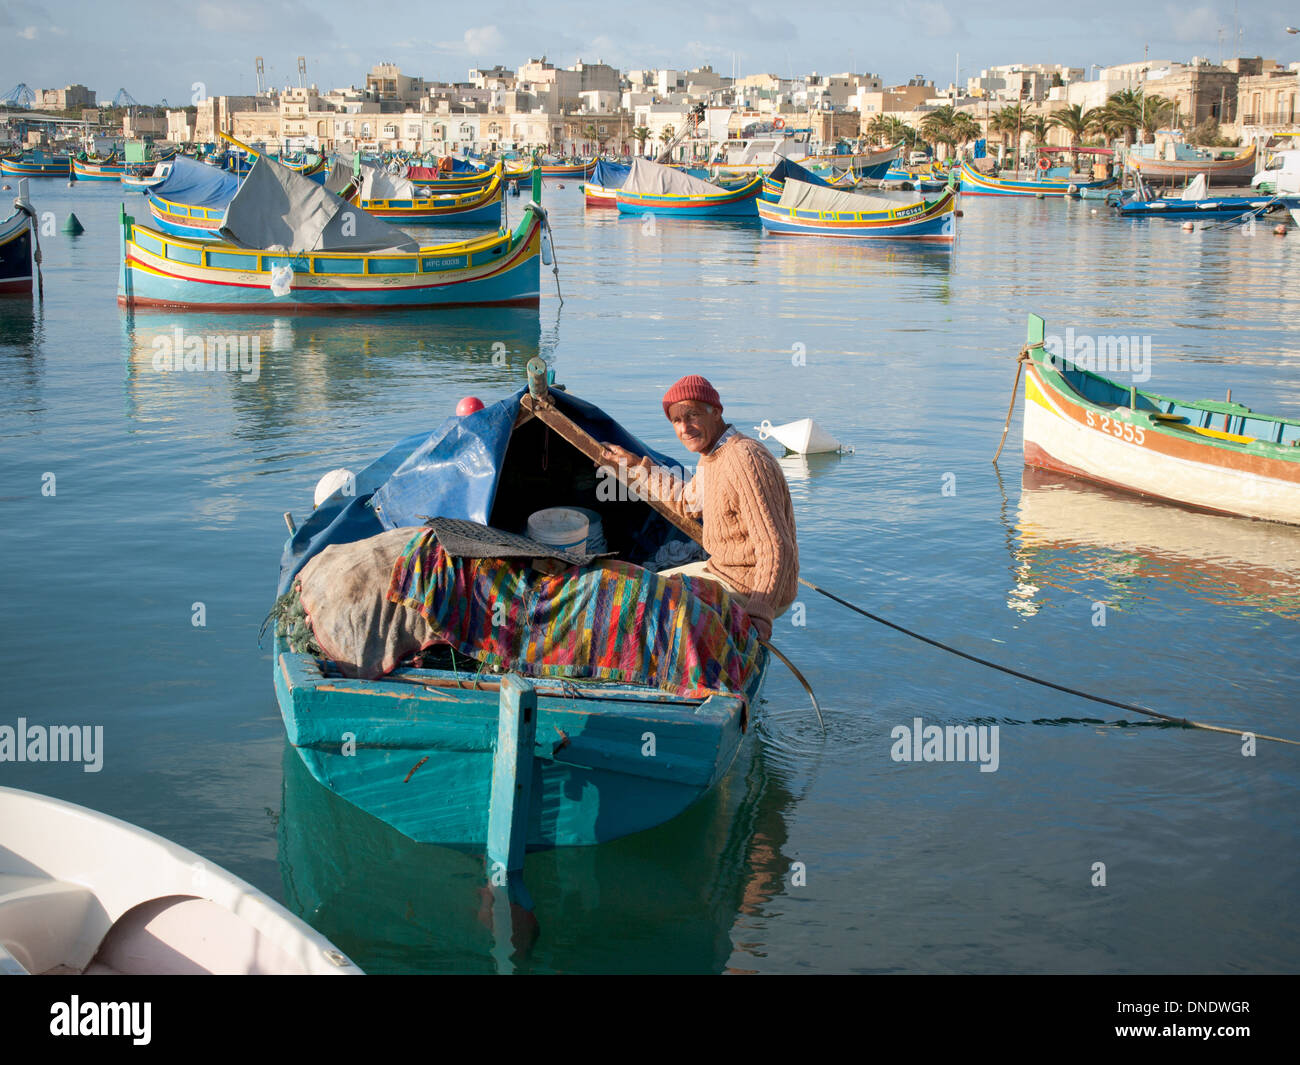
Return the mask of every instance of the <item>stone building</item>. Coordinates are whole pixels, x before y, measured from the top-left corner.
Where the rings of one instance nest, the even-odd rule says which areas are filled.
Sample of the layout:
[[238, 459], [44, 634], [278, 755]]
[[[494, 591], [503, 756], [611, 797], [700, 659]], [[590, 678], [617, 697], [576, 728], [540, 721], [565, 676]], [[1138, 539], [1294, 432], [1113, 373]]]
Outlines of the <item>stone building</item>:
[[38, 110], [59, 111], [78, 111], [84, 108], [96, 108], [96, 92], [79, 83], [59, 89], [43, 89], [36, 93], [33, 108]]
[[1261, 137], [1296, 131], [1298, 122], [1297, 106], [1300, 102], [1300, 74], [1295, 70], [1276, 70], [1238, 78], [1235, 125], [1239, 133], [1248, 140]]

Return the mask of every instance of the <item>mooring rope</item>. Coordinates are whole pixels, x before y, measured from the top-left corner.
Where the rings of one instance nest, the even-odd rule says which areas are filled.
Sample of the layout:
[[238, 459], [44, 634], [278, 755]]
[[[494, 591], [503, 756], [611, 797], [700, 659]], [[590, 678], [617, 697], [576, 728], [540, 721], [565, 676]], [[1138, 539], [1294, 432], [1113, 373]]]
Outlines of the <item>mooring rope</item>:
[[1046, 680], [963, 651], [913, 631], [859, 607], [801, 577], [799, 583], [867, 618], [930, 645], [965, 659], [1033, 683], [1065, 693], [1106, 705], [1156, 718], [1177, 725], [1241, 736], [1252, 736], [1258, 739], [1299, 746], [1299, 741], [1207, 724], [1162, 713], [1130, 703], [1111, 699]]
[[1000, 442], [992, 461], [995, 466], [1003, 449], [1009, 428], [1018, 394], [1018, 386], [1024, 362], [1030, 361], [1030, 350], [1044, 346], [1041, 341], [1031, 345], [1027, 343], [1022, 347], [1017, 359], [1016, 372], [1007, 414]]

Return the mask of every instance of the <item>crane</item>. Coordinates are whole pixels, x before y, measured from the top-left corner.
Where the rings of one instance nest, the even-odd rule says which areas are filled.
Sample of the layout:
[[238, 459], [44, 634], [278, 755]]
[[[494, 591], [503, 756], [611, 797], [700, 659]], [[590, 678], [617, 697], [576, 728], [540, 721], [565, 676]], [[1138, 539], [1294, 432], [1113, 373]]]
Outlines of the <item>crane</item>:
[[35, 93], [24, 83], [20, 83], [0, 98], [0, 104], [29, 108], [34, 103]]

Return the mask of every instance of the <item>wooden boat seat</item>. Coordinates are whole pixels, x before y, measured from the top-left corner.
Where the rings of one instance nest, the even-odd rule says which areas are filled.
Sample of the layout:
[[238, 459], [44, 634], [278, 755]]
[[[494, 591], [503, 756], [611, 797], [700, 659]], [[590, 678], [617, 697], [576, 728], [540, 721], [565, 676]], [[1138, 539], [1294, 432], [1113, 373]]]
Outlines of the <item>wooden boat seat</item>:
[[110, 924], [108, 916], [92, 891], [83, 885], [36, 876], [0, 874], [0, 948], [26, 971], [38, 974], [60, 969], [81, 972], [89, 964]]

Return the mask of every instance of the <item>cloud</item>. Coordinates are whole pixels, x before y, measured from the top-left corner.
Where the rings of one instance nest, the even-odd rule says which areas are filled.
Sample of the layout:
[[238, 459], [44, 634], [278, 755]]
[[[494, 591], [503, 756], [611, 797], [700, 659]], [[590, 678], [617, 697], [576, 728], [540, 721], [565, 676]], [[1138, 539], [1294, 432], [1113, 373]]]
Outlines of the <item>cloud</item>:
[[1180, 43], [1206, 44], [1216, 42], [1218, 38], [1218, 32], [1222, 24], [1216, 11], [1210, 5], [1202, 5], [1189, 10], [1173, 4], [1165, 4], [1165, 13], [1173, 33], [1173, 39]]
[[927, 37], [969, 36], [959, 17], [955, 17], [944, 3], [930, 2], [922, 2], [911, 5], [908, 10], [909, 18], [919, 26], [921, 35]]
[[34, 26], [27, 26], [25, 29], [17, 31], [17, 35], [22, 38], [28, 40], [35, 40], [38, 35], [38, 29]]
[[798, 29], [793, 23], [781, 17], [766, 18], [748, 11], [723, 14], [706, 14], [699, 20], [700, 25], [712, 33], [730, 40], [741, 39], [761, 39], [782, 42], [786, 44], [799, 39]]
[[467, 29], [463, 36], [463, 50], [472, 56], [477, 56], [499, 52], [503, 49], [504, 39], [494, 24], [486, 26]]

